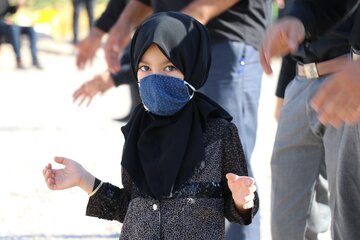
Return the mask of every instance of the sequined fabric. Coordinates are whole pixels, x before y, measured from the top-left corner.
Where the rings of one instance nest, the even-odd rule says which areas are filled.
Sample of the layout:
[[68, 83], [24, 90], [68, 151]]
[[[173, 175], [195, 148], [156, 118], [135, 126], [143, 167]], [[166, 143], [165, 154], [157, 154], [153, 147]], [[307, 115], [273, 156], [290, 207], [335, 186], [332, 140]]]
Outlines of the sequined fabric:
[[258, 209], [258, 199], [256, 194], [255, 206], [249, 214], [242, 215], [237, 212], [228, 187], [225, 175], [230, 172], [240, 175], [247, 175], [246, 163], [235, 125], [221, 119], [211, 119], [207, 124], [207, 129], [204, 135], [205, 151], [205, 160], [200, 163], [194, 175], [170, 198], [156, 200], [139, 192], [125, 171], [122, 174], [123, 190], [110, 184], [103, 185], [95, 195], [89, 199], [86, 215], [123, 222], [120, 239], [224, 239], [224, 216], [231, 222], [236, 222], [240, 224], [250, 224], [252, 218]]

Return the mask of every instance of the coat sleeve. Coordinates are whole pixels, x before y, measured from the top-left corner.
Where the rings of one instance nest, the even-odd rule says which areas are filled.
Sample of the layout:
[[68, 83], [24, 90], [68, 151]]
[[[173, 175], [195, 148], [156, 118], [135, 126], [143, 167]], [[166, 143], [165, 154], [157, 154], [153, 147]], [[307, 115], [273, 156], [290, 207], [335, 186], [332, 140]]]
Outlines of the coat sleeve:
[[230, 190], [227, 183], [226, 174], [231, 172], [240, 176], [248, 176], [247, 166], [242, 146], [239, 138], [237, 129], [235, 125], [231, 123], [227, 129], [224, 133], [223, 149], [222, 172], [222, 181], [224, 192], [225, 203], [224, 214], [229, 221], [233, 223], [238, 223], [242, 225], [247, 225], [251, 223], [253, 218], [258, 210], [259, 206], [259, 200], [256, 191], [255, 194], [254, 207], [246, 214], [240, 214], [237, 210]]
[[122, 176], [123, 180], [124, 188], [120, 188], [109, 183], [104, 183], [100, 188], [96, 194], [89, 198], [89, 199], [86, 211], [87, 216], [97, 217], [102, 219], [111, 220], [116, 220], [122, 223], [124, 221], [131, 198], [129, 188], [127, 176], [124, 172]]
[[87, 216], [97, 217], [102, 219], [111, 220], [116, 220], [120, 222], [123, 222], [126, 214], [129, 203], [129, 195], [125, 189], [121, 189], [109, 183], [104, 183], [103, 185], [94, 196], [90, 197], [88, 203], [86, 211]]

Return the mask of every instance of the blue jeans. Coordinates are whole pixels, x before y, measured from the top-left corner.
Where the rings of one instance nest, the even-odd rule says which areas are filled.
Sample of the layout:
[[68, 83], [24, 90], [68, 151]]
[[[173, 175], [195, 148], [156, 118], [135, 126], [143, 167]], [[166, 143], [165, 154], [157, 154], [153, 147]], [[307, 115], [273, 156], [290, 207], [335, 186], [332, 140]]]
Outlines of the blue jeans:
[[37, 48], [37, 35], [33, 27], [31, 26], [26, 27], [22, 26], [20, 28], [20, 33], [27, 36], [29, 40], [31, 53], [32, 59], [33, 64], [34, 64], [38, 63]]
[[[262, 74], [263, 74], [259, 60], [259, 55], [257, 50], [250, 46], [244, 43], [229, 41], [225, 41], [220, 43], [212, 45], [212, 63], [208, 80], [200, 90], [219, 104], [233, 116], [233, 122], [237, 127], [246, 158], [248, 167], [249, 175], [253, 177], [250, 161], [255, 144], [257, 125], [257, 115], [260, 93]], [[243, 226], [226, 222], [226, 239], [241, 239], [256, 240], [260, 239], [260, 215], [258, 212], [251, 225]]]
[[21, 45], [20, 40], [20, 28], [16, 25], [8, 24], [0, 20], [0, 35], [4, 36], [6, 41], [6, 42], [10, 43], [13, 48], [16, 58], [16, 59], [18, 62], [21, 58], [20, 51]]
[[16, 58], [17, 62], [21, 60], [21, 35], [25, 35], [27, 36], [29, 40], [32, 59], [33, 64], [34, 64], [38, 63], [37, 48], [37, 35], [33, 27], [31, 26], [26, 27], [24, 26], [19, 26], [12, 24], [8, 24], [1, 21], [0, 22], [0, 35], [1, 35], [5, 36], [5, 40], [12, 45]]

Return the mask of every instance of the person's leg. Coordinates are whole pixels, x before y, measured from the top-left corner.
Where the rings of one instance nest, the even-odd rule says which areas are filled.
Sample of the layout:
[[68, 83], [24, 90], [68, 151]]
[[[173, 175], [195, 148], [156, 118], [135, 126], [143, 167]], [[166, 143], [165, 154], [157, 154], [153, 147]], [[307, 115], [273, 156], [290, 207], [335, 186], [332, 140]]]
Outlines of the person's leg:
[[[316, 216], [312, 215], [315, 208], [314, 202], [315, 196], [314, 186], [320, 172], [320, 167], [324, 157], [324, 152], [321, 134], [320, 123], [309, 118], [309, 108], [307, 104], [307, 99], [312, 90], [311, 86], [316, 81], [310, 81], [303, 78], [296, 77], [289, 85], [285, 94], [284, 105], [281, 112], [271, 161], [271, 176], [272, 180], [271, 191], [271, 229], [272, 239], [283, 240], [301, 240], [306, 239], [305, 234], [310, 216], [312, 216], [315, 223], [322, 220], [329, 221], [325, 216], [320, 215]], [[310, 239], [317, 239], [317, 224], [312, 224], [312, 234], [307, 234]]]
[[359, 222], [360, 211], [359, 205], [360, 193], [360, 123], [353, 126], [345, 125], [337, 129], [331, 127], [327, 127], [325, 132], [324, 139], [325, 152], [326, 156], [327, 174], [329, 183], [330, 199], [330, 205], [332, 212], [332, 220], [331, 224], [332, 236], [333, 239], [360, 239], [360, 220]]
[[73, 43], [76, 44], [77, 44], [78, 40], [78, 32], [79, 20], [80, 8], [81, 0], [72, 0], [73, 8]]
[[21, 27], [21, 34], [23, 34], [27, 35], [29, 40], [33, 66], [38, 67], [36, 68], [41, 68], [38, 58], [37, 41], [37, 35], [33, 27], [31, 26], [29, 27]]
[[85, 2], [88, 18], [89, 24], [89, 28], [90, 30], [93, 26], [94, 22], [94, 8], [95, 0], [85, 0]]
[[[207, 82], [201, 89], [201, 91], [218, 103], [233, 116], [233, 123], [237, 126], [248, 164], [249, 175], [253, 176], [250, 162], [251, 156], [255, 143], [257, 124], [257, 115], [260, 92], [262, 73], [258, 52], [253, 48], [243, 43], [227, 41], [212, 46], [212, 64]], [[260, 239], [260, 212], [253, 218], [253, 223], [247, 226], [226, 223], [226, 239], [244, 239], [255, 240]]]
[[305, 233], [305, 240], [318, 240], [318, 234], [328, 231], [330, 223], [331, 217], [331, 213], [329, 205], [329, 200], [328, 183], [327, 179], [325, 159], [322, 159], [322, 161], [320, 164], [320, 174], [317, 179], [315, 185], [313, 202], [312, 202], [310, 215], [307, 221]]
[[6, 41], [10, 43], [12, 46], [15, 54], [17, 65], [18, 68], [22, 69], [24, 68], [21, 57], [21, 39], [20, 30], [18, 26], [5, 23], [1, 21], [0, 22], [0, 31], [4, 34]]

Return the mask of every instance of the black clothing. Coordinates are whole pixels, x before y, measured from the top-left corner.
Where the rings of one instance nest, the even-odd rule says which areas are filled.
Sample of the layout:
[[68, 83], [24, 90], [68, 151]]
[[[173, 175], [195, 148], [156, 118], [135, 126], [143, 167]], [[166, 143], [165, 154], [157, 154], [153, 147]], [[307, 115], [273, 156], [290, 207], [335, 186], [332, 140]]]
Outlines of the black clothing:
[[95, 195], [89, 198], [85, 215], [123, 222], [120, 236], [120, 240], [169, 239], [194, 239], [215, 240], [224, 239], [225, 230], [224, 217], [231, 222], [246, 225], [250, 224], [259, 206], [259, 201], [256, 191], [253, 209], [244, 214], [237, 211], [230, 191], [227, 184], [226, 174], [232, 172], [240, 176], [248, 176], [245, 158], [235, 125], [223, 119], [215, 118], [208, 119], [203, 136], [203, 140], [205, 147], [205, 158], [195, 172], [179, 191], [175, 192], [171, 198], [165, 198], [158, 200], [152, 198], [139, 190], [126, 170], [122, 167], [122, 183], [124, 188], [120, 188], [105, 182]]
[[[342, 19], [347, 15], [350, 15], [354, 11], [356, 6], [360, 3], [360, 0], [294, 0], [293, 7], [289, 11], [289, 15], [297, 18], [301, 20], [304, 25], [306, 33], [306, 40], [310, 41], [315, 39], [322, 35], [328, 31]], [[356, 34], [360, 35], [360, 28], [356, 29]]]
[[[224, 40], [228, 40], [240, 42], [244, 42], [258, 49], [260, 45], [263, 33], [268, 23], [269, 17], [270, 1], [266, 0], [241, 0], [232, 7], [213, 19], [206, 25], [209, 31], [212, 44], [213, 43], [217, 43]], [[171, 11], [180, 11], [193, 1], [191, 0], [184, 0], [178, 1], [170, 0], [139, 0], [139, 1], [152, 7], [154, 12]]]
[[89, 29], [91, 29], [94, 23], [94, 8], [95, 0], [72, 0], [73, 8], [73, 43], [76, 44], [77, 44], [78, 40], [78, 35], [79, 19], [81, 7], [81, 5], [85, 5], [88, 17]]
[[354, 14], [354, 21], [350, 38], [350, 43], [353, 48], [359, 53], [360, 49], [360, 8], [359, 6], [356, 10], [356, 11]]
[[330, 32], [316, 40], [311, 42], [305, 42], [299, 46], [298, 50], [293, 54], [294, 58], [302, 63], [320, 62], [332, 59], [350, 53], [350, 49], [349, 36], [351, 32], [353, 24], [354, 18], [355, 17], [351, 16], [344, 22], [340, 25]]
[[[277, 84], [275, 95], [280, 98], [284, 98], [284, 96], [285, 90], [288, 84], [292, 81], [296, 74], [296, 62], [292, 57], [290, 53], [282, 58], [282, 61]], [[278, 19], [280, 19], [286, 16], [287, 15], [287, 11], [292, 5], [294, 1], [295, 0], [286, 0], [285, 3], [285, 8], [281, 9], [279, 9], [278, 15]]]
[[0, 20], [4, 20], [3, 19], [8, 13], [11, 14], [15, 13], [19, 7], [15, 6], [10, 5], [9, 1], [7, 0], [0, 0]]
[[280, 71], [277, 84], [275, 95], [280, 98], [284, 98], [285, 92], [285, 90], [287, 86], [294, 78], [296, 74], [296, 62], [291, 55], [286, 55], [286, 56], [282, 58], [282, 62]]
[[356, 17], [360, 18], [360, 12], [359, 7], [355, 13], [348, 17], [343, 21], [333, 30], [316, 40], [309, 42], [305, 42], [301, 44], [296, 52], [291, 55], [295, 60], [287, 59], [283, 59], [283, 62], [279, 77], [278, 85], [276, 91], [276, 96], [283, 97], [285, 89], [288, 83], [292, 80], [295, 75], [295, 64], [294, 60], [301, 63], [320, 62], [326, 61], [340, 56], [345, 55], [350, 53], [350, 43], [349, 35], [357, 25], [356, 24]]
[[[172, 116], [166, 117], [156, 116], [145, 110], [142, 104], [135, 109], [127, 125], [122, 128], [125, 138], [122, 162], [122, 166], [128, 171], [132, 179], [139, 189], [148, 195], [158, 199], [169, 197], [183, 185], [194, 173], [196, 167], [204, 160], [205, 154], [203, 139], [203, 134], [207, 120], [212, 117], [218, 117], [231, 121], [231, 116], [217, 104], [202, 94], [195, 92], [194, 97], [188, 102], [184, 108]], [[184, 14], [177, 12], [166, 12], [153, 15], [140, 25], [133, 37], [131, 44], [131, 65], [132, 73], [136, 76], [139, 63], [143, 54], [155, 42], [163, 53], [184, 75], [184, 80], [197, 89], [201, 87], [206, 81], [211, 63], [209, 38], [206, 28], [196, 20]]]
[[112, 73], [111, 75], [114, 82], [115, 86], [118, 86], [122, 84], [127, 84], [127, 83], [131, 84], [133, 83], [137, 84], [137, 82], [133, 75], [131, 71], [130, 60], [130, 45], [126, 45], [128, 46], [123, 50], [123, 53], [120, 59], [121, 71], [114, 74]]
[[[140, 25], [141, 31], [136, 31], [133, 37], [131, 45], [131, 68], [133, 73], [136, 78], [139, 63], [144, 52], [154, 43], [160, 48], [163, 53], [184, 75], [184, 80], [191, 84], [195, 89], [199, 89], [204, 84], [207, 79], [209, 70], [211, 63], [211, 52], [208, 32], [202, 24], [193, 18], [179, 12], [170, 12], [166, 13], [159, 13], [148, 19]], [[165, 20], [168, 22], [160, 22]]]
[[128, 1], [126, 0], [110, 0], [105, 10], [100, 17], [96, 20], [95, 25], [96, 27], [104, 32], [108, 32], [111, 28], [116, 22], [124, 9]]

